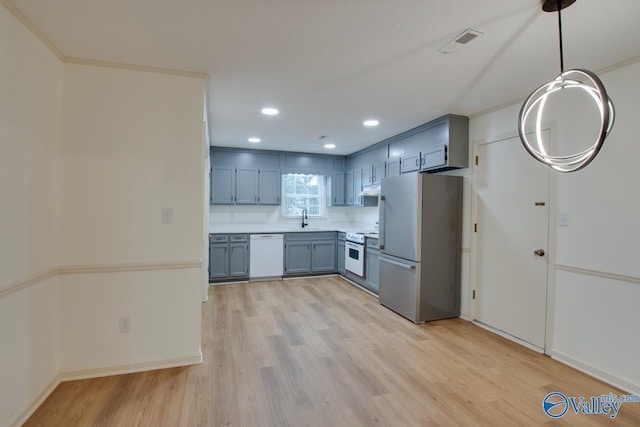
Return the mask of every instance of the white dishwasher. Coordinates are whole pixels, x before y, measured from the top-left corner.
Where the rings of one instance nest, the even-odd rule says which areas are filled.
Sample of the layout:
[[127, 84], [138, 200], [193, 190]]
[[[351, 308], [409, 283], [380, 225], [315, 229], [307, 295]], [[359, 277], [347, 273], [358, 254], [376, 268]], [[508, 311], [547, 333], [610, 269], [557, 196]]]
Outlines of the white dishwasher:
[[250, 234], [250, 280], [282, 279], [283, 274], [284, 249], [283, 247], [283, 234]]

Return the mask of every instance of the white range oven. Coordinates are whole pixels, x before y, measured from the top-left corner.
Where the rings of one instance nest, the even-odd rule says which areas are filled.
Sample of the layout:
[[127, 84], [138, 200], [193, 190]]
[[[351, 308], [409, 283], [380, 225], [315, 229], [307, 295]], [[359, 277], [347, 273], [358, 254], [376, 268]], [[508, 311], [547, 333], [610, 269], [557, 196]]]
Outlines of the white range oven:
[[364, 256], [365, 258], [364, 247], [365, 237], [363, 233], [347, 232], [345, 240], [345, 269], [361, 277], [364, 277]]

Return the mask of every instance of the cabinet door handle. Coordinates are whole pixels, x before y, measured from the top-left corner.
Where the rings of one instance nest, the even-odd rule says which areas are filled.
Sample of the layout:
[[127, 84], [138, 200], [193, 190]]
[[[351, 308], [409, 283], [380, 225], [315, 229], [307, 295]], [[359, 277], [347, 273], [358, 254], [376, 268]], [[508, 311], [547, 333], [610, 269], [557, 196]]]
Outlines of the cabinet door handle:
[[419, 159], [416, 159], [416, 167], [420, 166], [419, 165]]

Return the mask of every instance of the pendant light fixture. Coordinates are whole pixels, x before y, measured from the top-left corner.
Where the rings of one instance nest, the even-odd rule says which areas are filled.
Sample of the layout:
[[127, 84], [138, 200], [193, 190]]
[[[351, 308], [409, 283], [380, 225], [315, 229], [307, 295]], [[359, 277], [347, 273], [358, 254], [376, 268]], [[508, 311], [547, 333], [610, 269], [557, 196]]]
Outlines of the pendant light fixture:
[[[573, 4], [577, 0], [545, 0], [541, 9], [546, 12], [558, 12], [558, 21], [560, 60], [560, 74], [554, 79], [538, 88], [528, 96], [521, 108], [518, 120], [518, 130], [521, 141], [525, 149], [537, 160], [548, 165], [555, 170], [561, 172], [572, 172], [583, 168], [593, 160], [601, 148], [613, 126], [615, 112], [613, 103], [609, 97], [602, 82], [593, 72], [583, 69], [576, 69], [564, 70], [561, 10]], [[580, 89], [586, 92], [594, 102], [599, 112], [600, 124], [597, 138], [591, 147], [575, 154], [564, 156], [553, 156], [549, 154], [544, 144], [542, 128], [542, 122], [543, 112], [549, 96], [559, 91]], [[535, 131], [534, 135], [527, 136], [525, 127], [528, 119], [535, 116]]]

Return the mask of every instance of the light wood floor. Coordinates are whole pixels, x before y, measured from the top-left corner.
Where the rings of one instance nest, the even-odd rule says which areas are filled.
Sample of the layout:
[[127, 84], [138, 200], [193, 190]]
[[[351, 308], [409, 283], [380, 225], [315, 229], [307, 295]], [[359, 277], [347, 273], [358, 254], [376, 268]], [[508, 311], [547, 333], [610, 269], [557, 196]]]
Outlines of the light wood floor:
[[640, 403], [625, 403], [615, 421], [603, 415], [576, 415], [571, 412], [555, 422], [544, 414], [541, 404], [546, 393], [559, 390], [569, 396], [597, 396], [610, 392], [620, 395], [621, 391], [464, 321], [455, 319], [415, 325], [379, 305], [376, 299], [337, 277], [215, 286], [209, 289], [210, 302], [203, 304], [203, 343], [204, 363], [196, 366], [62, 383], [27, 422], [27, 426], [369, 426], [417, 426], [438, 425], [455, 426], [548, 425], [640, 425]]

